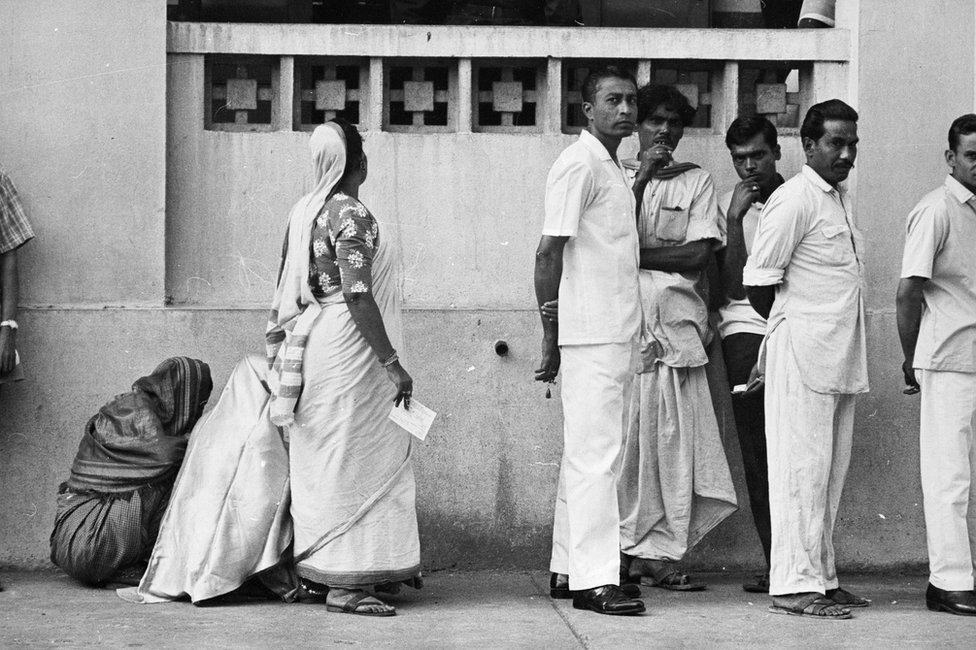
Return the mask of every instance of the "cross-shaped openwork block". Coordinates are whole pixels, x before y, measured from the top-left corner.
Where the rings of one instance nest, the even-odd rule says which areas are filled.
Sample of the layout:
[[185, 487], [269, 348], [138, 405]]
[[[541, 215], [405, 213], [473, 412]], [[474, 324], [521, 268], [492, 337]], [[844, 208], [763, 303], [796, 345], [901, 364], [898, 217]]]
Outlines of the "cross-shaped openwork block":
[[278, 95], [278, 61], [277, 57], [246, 55], [208, 55], [205, 62], [204, 87], [205, 114], [204, 127], [209, 130], [254, 131], [266, 131], [274, 128], [274, 104]]
[[795, 129], [799, 126], [801, 106], [811, 95], [812, 76], [810, 64], [802, 62], [769, 62], [756, 64], [740, 63], [739, 68], [739, 84], [738, 113], [742, 115], [763, 115], [780, 129]]

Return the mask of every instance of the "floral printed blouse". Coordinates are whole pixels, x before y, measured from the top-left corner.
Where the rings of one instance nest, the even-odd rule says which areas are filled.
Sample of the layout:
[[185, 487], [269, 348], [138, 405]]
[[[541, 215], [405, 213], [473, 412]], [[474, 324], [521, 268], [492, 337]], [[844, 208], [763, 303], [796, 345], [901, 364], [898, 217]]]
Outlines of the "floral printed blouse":
[[314, 296], [322, 298], [340, 291], [347, 294], [360, 293], [370, 293], [372, 285], [371, 268], [378, 243], [378, 225], [371, 213], [357, 200], [339, 191], [327, 201], [313, 225], [310, 254], [311, 258], [309, 283]]

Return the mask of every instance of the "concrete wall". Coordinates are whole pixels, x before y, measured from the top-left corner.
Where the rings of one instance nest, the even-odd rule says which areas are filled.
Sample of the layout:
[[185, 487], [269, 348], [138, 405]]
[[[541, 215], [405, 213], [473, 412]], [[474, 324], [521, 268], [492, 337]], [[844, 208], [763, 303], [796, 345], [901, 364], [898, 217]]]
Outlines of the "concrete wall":
[[[33, 565], [47, 561], [46, 539], [53, 521], [53, 497], [76, 448], [81, 428], [94, 409], [160, 358], [153, 347], [164, 334], [160, 312], [127, 310], [161, 305], [164, 287], [165, 141], [165, 4], [152, 0], [43, 0], [0, 3], [0, 159], [17, 186], [38, 237], [21, 250], [22, 304], [36, 306], [21, 309], [19, 341], [28, 381], [4, 388], [0, 397], [0, 548], [0, 564]], [[133, 328], [133, 313], [151, 318], [152, 326]]]
[[[204, 133], [193, 100], [201, 79], [178, 56], [171, 59], [167, 118], [164, 3], [118, 1], [112, 12], [103, 2], [0, 3], [0, 90], [5, 110], [0, 123], [0, 160], [20, 187], [40, 236], [26, 250], [22, 346], [30, 380], [2, 390], [0, 408], [0, 564], [44, 565], [57, 485], [65, 477], [84, 423], [96, 408], [165, 356], [188, 353], [212, 363], [218, 391], [240, 355], [258, 350], [287, 208], [308, 184], [304, 133]], [[415, 376], [418, 397], [442, 414], [427, 442], [417, 446], [419, 508], [425, 567], [545, 566], [560, 447], [560, 409], [530, 377], [537, 360], [539, 331], [532, 305], [531, 259], [541, 222], [541, 197], [545, 169], [571, 137], [562, 135], [396, 134], [372, 131], [365, 137], [371, 172], [363, 197], [399, 240], [404, 258], [407, 344], [402, 356]], [[901, 396], [891, 298], [899, 259], [902, 217], [918, 195], [941, 180], [944, 131], [952, 117], [973, 107], [973, 7], [964, 0], [938, 2], [921, 18], [909, 0], [855, 5], [857, 104], [862, 116], [856, 212], [869, 240], [871, 394], [858, 407], [856, 448], [837, 532], [841, 565], [877, 567], [922, 562], [924, 541], [917, 476], [917, 402]], [[689, 557], [690, 566], [715, 569], [758, 566], [761, 558], [747, 506], [716, 529]], [[720, 134], [691, 134], [679, 148], [680, 157], [706, 164], [722, 188], [734, 181]], [[737, 449], [725, 405], [719, 411], [741, 503], [747, 504]], [[796, 136], [784, 137], [784, 172], [795, 172], [801, 159]], [[490, 348], [496, 338], [509, 340], [511, 356], [499, 359]], [[162, 306], [167, 293], [176, 304]]]

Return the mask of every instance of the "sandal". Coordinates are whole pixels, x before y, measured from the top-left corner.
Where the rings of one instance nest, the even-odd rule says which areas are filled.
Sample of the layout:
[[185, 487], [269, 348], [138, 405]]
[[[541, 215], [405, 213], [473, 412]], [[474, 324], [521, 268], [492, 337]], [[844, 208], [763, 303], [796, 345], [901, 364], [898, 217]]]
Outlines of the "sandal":
[[768, 574], [755, 574], [753, 581], [743, 583], [742, 588], [745, 592], [754, 593], [768, 593], [769, 589], [769, 578]]
[[[365, 616], [374, 616], [387, 617], [396, 615], [396, 609], [363, 591], [353, 592], [341, 605], [326, 604], [326, 609], [330, 612], [355, 614]], [[364, 606], [374, 606], [379, 605], [383, 607], [383, 610], [377, 611], [361, 610], [360, 608]]]
[[[774, 596], [774, 602], [767, 610], [772, 613], [814, 618], [826, 620], [840, 620], [853, 618], [850, 611], [836, 603], [832, 600], [818, 593], [806, 593], [778, 596]], [[792, 597], [794, 601], [789, 604], [778, 604], [775, 599], [788, 599]]]
[[826, 591], [826, 597], [829, 598], [839, 605], [846, 607], [868, 607], [871, 601], [867, 599], [858, 596], [842, 588], [838, 588]]
[[631, 579], [639, 579], [639, 583], [674, 591], [701, 591], [707, 588], [705, 584], [691, 581], [688, 575], [678, 570], [671, 560], [652, 560], [641, 558], [634, 558], [629, 569]]

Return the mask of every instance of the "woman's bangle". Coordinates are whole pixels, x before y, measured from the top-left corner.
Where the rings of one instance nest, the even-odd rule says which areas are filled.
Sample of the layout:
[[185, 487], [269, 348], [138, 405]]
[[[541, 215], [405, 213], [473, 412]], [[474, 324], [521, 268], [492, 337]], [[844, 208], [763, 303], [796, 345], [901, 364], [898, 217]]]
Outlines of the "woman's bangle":
[[388, 358], [384, 360], [380, 360], [380, 364], [385, 368], [391, 366], [399, 360], [398, 354], [395, 349]]

